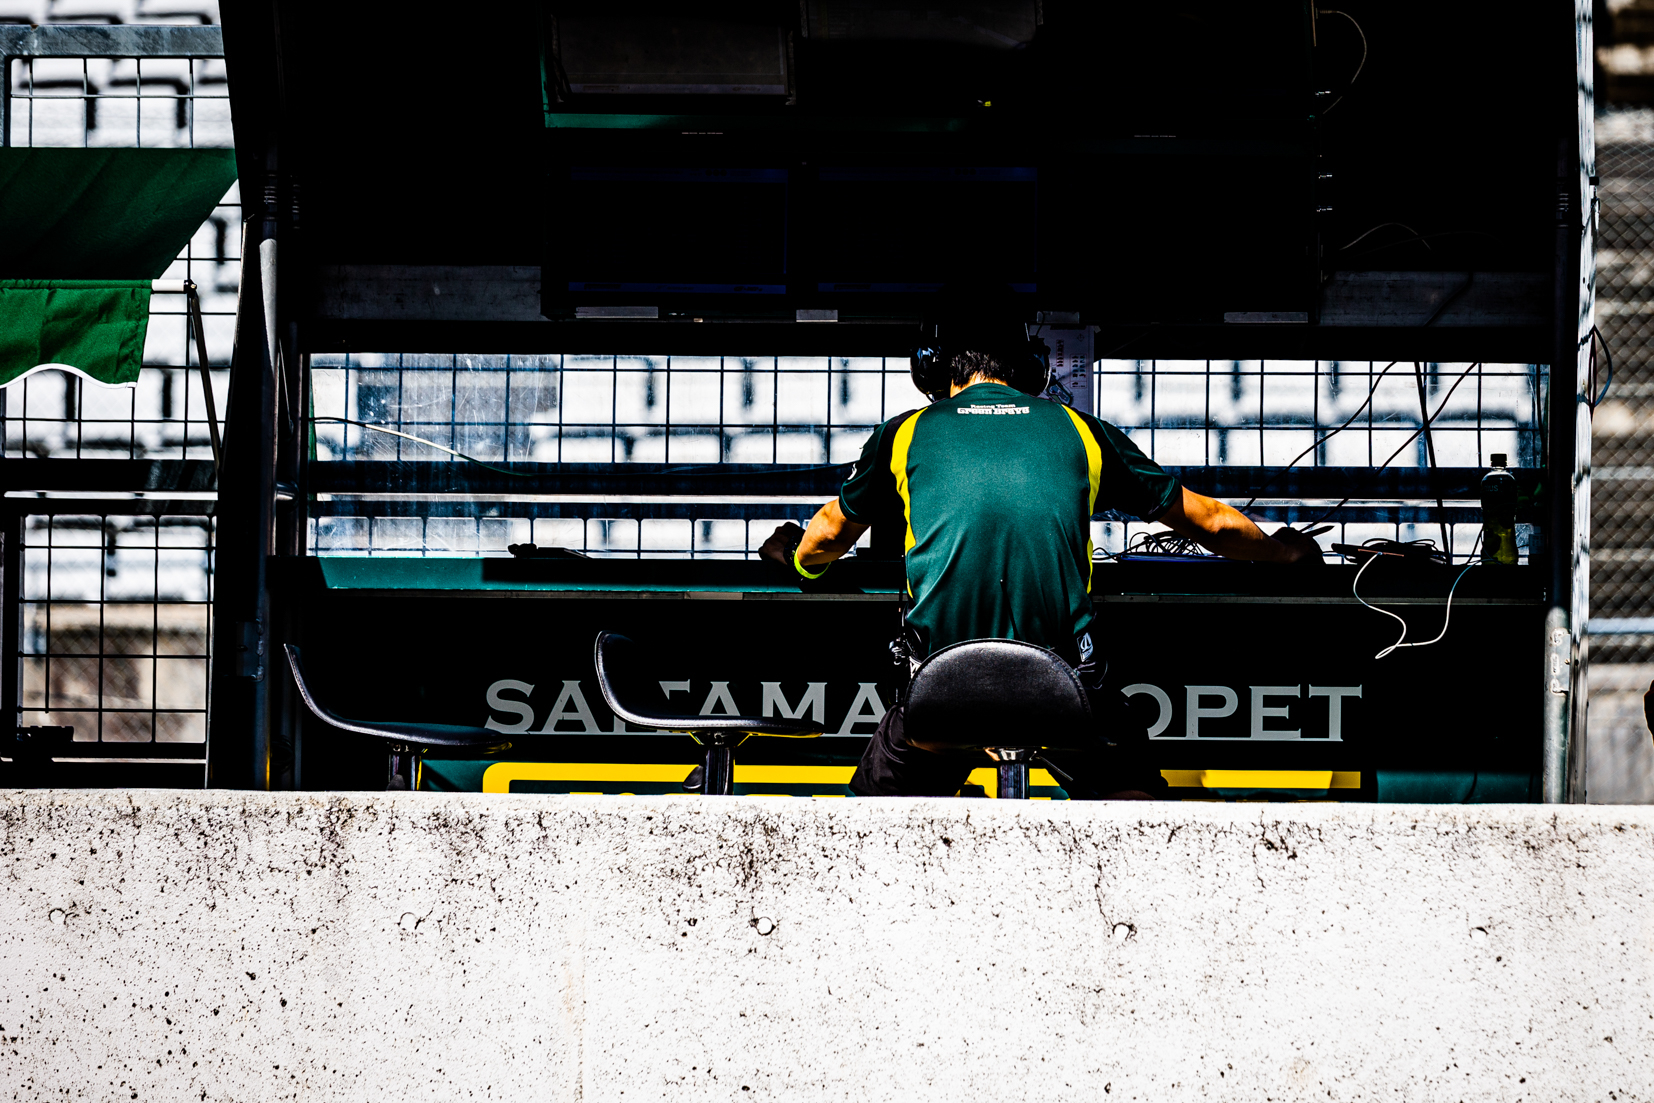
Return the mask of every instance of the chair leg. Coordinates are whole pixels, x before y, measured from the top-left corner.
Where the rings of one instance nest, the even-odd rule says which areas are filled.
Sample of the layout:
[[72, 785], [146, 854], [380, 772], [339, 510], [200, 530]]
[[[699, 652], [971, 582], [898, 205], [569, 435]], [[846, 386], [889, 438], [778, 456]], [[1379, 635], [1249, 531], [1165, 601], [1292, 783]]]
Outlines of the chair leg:
[[999, 758], [997, 770], [998, 778], [998, 791], [997, 795], [999, 799], [1028, 799], [1029, 760], [1032, 756], [1030, 752], [1020, 749], [1001, 749], [996, 752]]
[[735, 742], [723, 733], [710, 733], [702, 736], [705, 748], [705, 755], [702, 794], [712, 796], [733, 794], [733, 774]]
[[420, 754], [416, 748], [402, 744], [391, 744], [388, 748], [388, 765], [386, 791], [404, 791], [418, 789], [420, 768]]

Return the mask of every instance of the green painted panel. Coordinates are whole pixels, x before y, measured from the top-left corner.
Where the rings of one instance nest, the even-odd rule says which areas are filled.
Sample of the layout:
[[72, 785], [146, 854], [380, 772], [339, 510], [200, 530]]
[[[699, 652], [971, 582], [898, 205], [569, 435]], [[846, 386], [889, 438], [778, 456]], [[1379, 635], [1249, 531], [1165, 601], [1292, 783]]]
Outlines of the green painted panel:
[[799, 593], [798, 584], [767, 580], [759, 564], [725, 561], [639, 560], [592, 560], [558, 566], [572, 577], [551, 581], [523, 577], [524, 563], [500, 557], [426, 558], [325, 556], [318, 559], [328, 589], [408, 590], [678, 593], [686, 591], [744, 593]]
[[1377, 801], [1381, 803], [1483, 804], [1494, 803], [1528, 803], [1537, 799], [1534, 775], [1522, 773], [1466, 772], [1421, 772], [1377, 771]]

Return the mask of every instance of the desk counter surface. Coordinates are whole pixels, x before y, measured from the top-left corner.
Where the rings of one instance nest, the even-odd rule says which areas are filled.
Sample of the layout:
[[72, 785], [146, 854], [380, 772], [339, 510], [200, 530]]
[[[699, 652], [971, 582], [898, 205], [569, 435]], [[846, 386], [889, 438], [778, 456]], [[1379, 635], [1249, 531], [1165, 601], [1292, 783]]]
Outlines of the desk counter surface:
[[[852, 557], [838, 563], [818, 582], [801, 582], [777, 565], [761, 561], [664, 559], [579, 559], [319, 557], [311, 561], [289, 560], [291, 570], [317, 572], [323, 588], [339, 591], [390, 591], [431, 596], [713, 600], [895, 601], [905, 585], [900, 561]], [[1098, 603], [1172, 602], [1354, 604], [1355, 566], [1341, 564], [1309, 569], [1226, 561], [1155, 562], [1136, 559], [1124, 562], [1100, 561], [1094, 567], [1093, 594]], [[1386, 603], [1441, 604], [1462, 572], [1454, 598], [1460, 604], [1538, 605], [1544, 598], [1542, 572], [1535, 567], [1421, 565], [1381, 562], [1370, 567], [1360, 584], [1361, 596]]]

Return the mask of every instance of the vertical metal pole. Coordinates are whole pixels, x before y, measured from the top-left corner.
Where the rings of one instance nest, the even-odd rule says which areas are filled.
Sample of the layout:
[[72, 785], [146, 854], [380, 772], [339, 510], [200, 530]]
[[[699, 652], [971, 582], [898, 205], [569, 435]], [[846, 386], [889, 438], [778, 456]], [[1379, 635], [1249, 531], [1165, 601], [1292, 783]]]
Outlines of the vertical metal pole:
[[728, 740], [728, 736], [721, 733], [710, 733], [702, 737], [706, 740], [702, 795], [712, 796], [733, 794], [734, 747]]
[[1550, 369], [1548, 413], [1549, 467], [1546, 480], [1548, 495], [1546, 546], [1549, 563], [1549, 602], [1544, 625], [1542, 801], [1548, 804], [1566, 801], [1566, 768], [1569, 750], [1570, 688], [1573, 632], [1571, 626], [1575, 441], [1575, 391], [1572, 331], [1575, 307], [1568, 252], [1573, 243], [1571, 190], [1559, 166], [1555, 203], [1555, 258], [1553, 288], [1554, 335]]
[[21, 632], [22, 625], [21, 598], [24, 516], [19, 512], [8, 511], [4, 516], [0, 533], [0, 610], [4, 619], [0, 626], [0, 718], [0, 743], [11, 745], [20, 717]]
[[1548, 410], [1548, 516], [1549, 601], [1544, 630], [1541, 798], [1546, 803], [1561, 803], [1584, 796], [1578, 780], [1583, 731], [1574, 731], [1576, 714], [1584, 715], [1574, 699], [1582, 689], [1577, 662], [1586, 596], [1582, 591], [1588, 557], [1586, 526], [1579, 521], [1588, 504], [1589, 420], [1580, 339], [1583, 318], [1590, 319], [1590, 281], [1582, 281], [1581, 165], [1581, 131], [1590, 126], [1579, 114], [1591, 109], [1590, 5], [1577, 0], [1566, 8], [1570, 19], [1567, 54], [1557, 60], [1566, 63], [1565, 93], [1571, 109], [1557, 111], [1562, 124], [1557, 140], [1554, 219], [1553, 333]]
[[269, 682], [281, 674], [272, 661], [266, 564], [271, 551], [274, 496], [274, 423], [275, 377], [267, 313], [273, 304], [270, 285], [277, 277], [273, 244], [275, 211], [267, 206], [264, 219], [248, 222], [247, 237], [260, 243], [256, 249], [244, 250], [230, 401], [226, 429], [226, 465], [219, 478], [220, 531], [214, 592], [214, 688], [208, 747], [210, 784], [217, 787], [264, 789], [270, 785]]
[[[270, 652], [270, 616], [268, 592], [268, 557], [273, 553], [274, 519], [276, 421], [279, 416], [277, 394], [279, 362], [278, 321], [276, 316], [278, 267], [274, 202], [275, 176], [272, 171], [266, 190], [267, 210], [258, 250], [263, 330], [264, 338], [260, 368], [261, 400], [257, 462], [256, 581], [257, 608], [256, 627], [267, 657]], [[271, 779], [270, 700], [268, 671], [276, 668], [265, 660], [255, 681], [252, 751], [252, 788], [269, 789]]]
[[997, 767], [998, 779], [997, 799], [1009, 799], [1026, 800], [1028, 796], [1029, 767], [1025, 760], [1013, 761], [1004, 761], [1002, 752], [1002, 760]]
[[1595, 327], [1596, 167], [1595, 161], [1593, 5], [1586, 0], [1574, 0], [1576, 127], [1572, 178], [1578, 200], [1574, 221], [1573, 278], [1575, 299], [1574, 362], [1576, 381], [1575, 436], [1574, 551], [1572, 569], [1572, 643], [1570, 730], [1574, 733], [1566, 765], [1568, 798], [1576, 802], [1587, 801], [1588, 636], [1591, 527], [1592, 402], [1596, 399], [1590, 387], [1590, 337]]
[[222, 465], [222, 449], [215, 397], [213, 391], [198, 290], [193, 281], [185, 281], [189, 314], [189, 323], [193, 331], [198, 356], [199, 368], [204, 394], [204, 399], [216, 476]]

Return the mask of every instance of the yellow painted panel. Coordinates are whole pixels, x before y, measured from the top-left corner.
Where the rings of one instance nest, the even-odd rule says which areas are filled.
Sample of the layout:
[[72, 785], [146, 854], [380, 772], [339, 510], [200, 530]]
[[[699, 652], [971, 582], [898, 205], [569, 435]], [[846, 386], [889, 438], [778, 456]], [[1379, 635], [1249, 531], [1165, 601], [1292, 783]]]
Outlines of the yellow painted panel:
[[1162, 775], [1171, 786], [1180, 788], [1271, 789], [1294, 789], [1309, 790], [1339, 788], [1343, 789], [1360, 788], [1360, 772], [1349, 771], [1233, 770], [1162, 770]]
[[756, 784], [847, 785], [856, 770], [854, 766], [808, 766], [756, 764], [744, 764], [737, 762], [734, 769], [734, 779], [737, 783]]
[[[498, 762], [488, 767], [483, 774], [483, 792], [508, 793], [513, 782], [522, 781], [681, 783], [695, 764]], [[739, 784], [773, 784], [807, 786], [848, 784], [855, 768], [847, 766], [797, 766], [736, 763], [733, 780]]]
[[1210, 788], [1330, 789], [1332, 771], [1298, 770], [1202, 770], [1202, 787]]
[[512, 781], [676, 782], [681, 782], [693, 767], [688, 764], [582, 763], [500, 762], [487, 767], [483, 775], [483, 792], [509, 793]]

